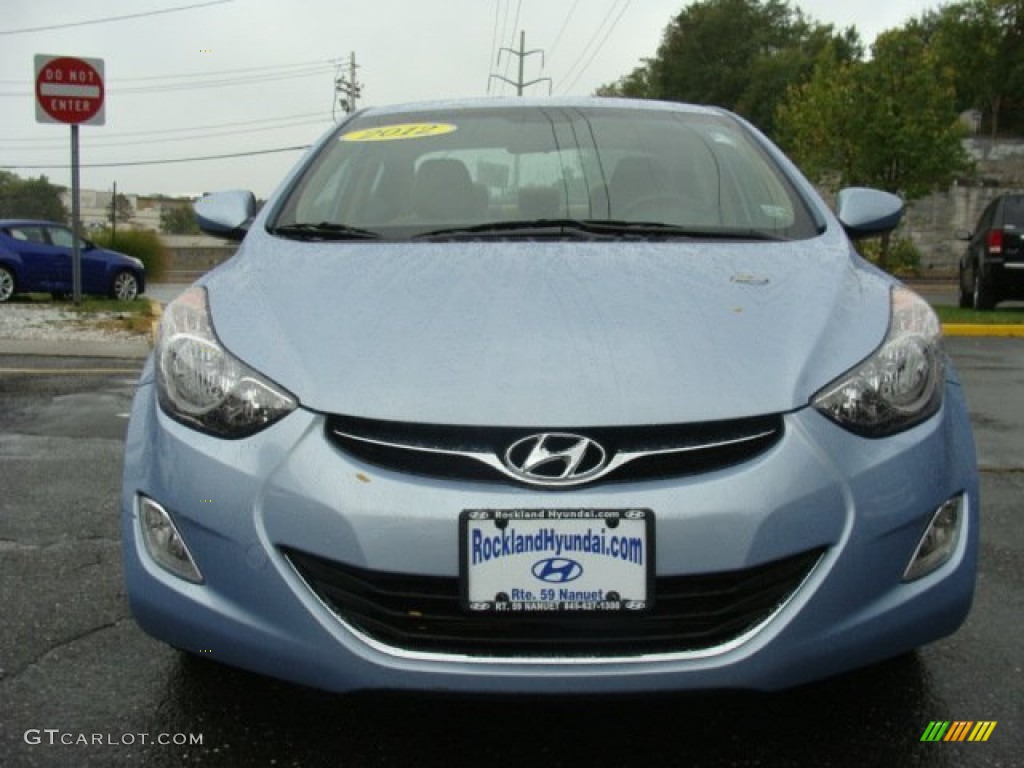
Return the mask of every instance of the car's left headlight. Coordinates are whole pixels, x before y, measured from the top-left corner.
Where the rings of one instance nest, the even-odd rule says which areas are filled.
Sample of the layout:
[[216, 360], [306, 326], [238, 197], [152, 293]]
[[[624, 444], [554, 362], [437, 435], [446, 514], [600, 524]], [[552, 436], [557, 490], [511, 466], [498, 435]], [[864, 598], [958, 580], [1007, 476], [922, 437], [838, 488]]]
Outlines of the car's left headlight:
[[289, 393], [232, 355], [221, 343], [214, 332], [205, 288], [197, 286], [189, 289], [165, 308], [155, 352], [157, 392], [161, 407], [170, 417], [197, 430], [223, 438], [239, 438], [251, 435], [271, 425], [295, 409], [298, 403]]
[[936, 315], [925, 301], [907, 288], [897, 287], [892, 290], [889, 330], [880, 347], [868, 358], [818, 392], [811, 401], [814, 407], [844, 428], [866, 437], [884, 437], [910, 428], [932, 416], [941, 406], [945, 373], [945, 356], [941, 342], [941, 327]]

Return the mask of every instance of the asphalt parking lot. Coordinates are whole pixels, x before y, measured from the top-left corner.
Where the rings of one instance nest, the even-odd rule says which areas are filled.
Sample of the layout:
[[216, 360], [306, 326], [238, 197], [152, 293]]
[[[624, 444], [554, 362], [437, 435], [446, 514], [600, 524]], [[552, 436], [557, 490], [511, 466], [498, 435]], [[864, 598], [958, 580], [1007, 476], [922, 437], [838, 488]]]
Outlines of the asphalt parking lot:
[[[123, 595], [117, 512], [122, 437], [140, 360], [0, 356], [0, 677], [0, 766], [271, 766], [672, 766], [1011, 766], [1024, 764], [1024, 668], [1020, 640], [1024, 600], [1024, 533], [1019, 523], [1024, 487], [1024, 339], [953, 338], [947, 342], [968, 393], [982, 471], [983, 517], [981, 567], [974, 609], [960, 632], [905, 658], [780, 694], [726, 694], [595, 699], [467, 698], [383, 695], [334, 696], [257, 677], [201, 659], [187, 658], [147, 637], [133, 624]], [[984, 743], [928, 743], [920, 739], [931, 721], [995, 721], [991, 737]]]

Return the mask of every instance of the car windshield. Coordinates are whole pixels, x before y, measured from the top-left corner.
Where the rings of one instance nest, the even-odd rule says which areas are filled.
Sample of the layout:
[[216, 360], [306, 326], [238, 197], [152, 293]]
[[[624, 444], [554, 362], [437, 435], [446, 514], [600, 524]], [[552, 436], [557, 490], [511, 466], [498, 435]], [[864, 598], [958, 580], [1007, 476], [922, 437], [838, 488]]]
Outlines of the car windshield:
[[284, 199], [267, 228], [282, 236], [303, 239], [365, 239], [567, 237], [798, 239], [814, 236], [819, 230], [794, 186], [750, 132], [732, 116], [701, 112], [608, 107], [585, 108], [489, 107], [357, 116], [344, 124], [309, 164]]

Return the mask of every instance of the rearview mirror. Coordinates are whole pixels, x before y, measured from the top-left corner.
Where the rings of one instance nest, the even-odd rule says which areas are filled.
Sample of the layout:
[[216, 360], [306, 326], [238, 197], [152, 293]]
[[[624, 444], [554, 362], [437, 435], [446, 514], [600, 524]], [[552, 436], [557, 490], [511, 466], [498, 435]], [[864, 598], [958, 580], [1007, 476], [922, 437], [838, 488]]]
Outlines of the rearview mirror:
[[195, 211], [198, 225], [202, 231], [213, 236], [236, 241], [243, 240], [255, 215], [256, 203], [253, 193], [247, 190], [230, 190], [206, 195], [196, 200], [193, 206]]

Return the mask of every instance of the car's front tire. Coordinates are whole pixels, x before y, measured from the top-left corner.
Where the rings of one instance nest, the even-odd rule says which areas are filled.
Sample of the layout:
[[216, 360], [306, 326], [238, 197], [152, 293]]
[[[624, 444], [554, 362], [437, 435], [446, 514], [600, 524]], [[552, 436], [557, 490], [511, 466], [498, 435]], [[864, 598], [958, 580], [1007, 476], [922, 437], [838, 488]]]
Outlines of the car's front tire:
[[15, 293], [16, 287], [16, 280], [13, 271], [6, 267], [0, 266], [0, 303], [6, 302]]
[[973, 308], [973, 297], [970, 289], [965, 286], [965, 270], [961, 262], [958, 277], [958, 306], [962, 309]]
[[973, 307], [977, 310], [989, 310], [993, 308], [995, 304], [991, 286], [989, 282], [981, 273], [980, 265], [976, 265], [973, 274]]
[[126, 270], [122, 270], [115, 275], [111, 285], [110, 293], [110, 297], [118, 300], [131, 301], [138, 297], [138, 281], [134, 274]]

